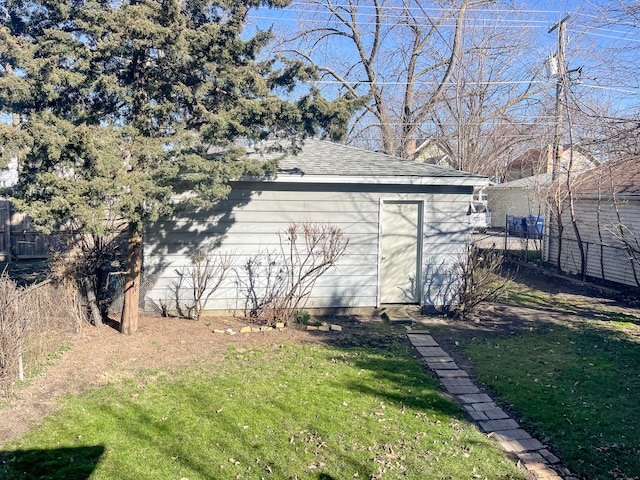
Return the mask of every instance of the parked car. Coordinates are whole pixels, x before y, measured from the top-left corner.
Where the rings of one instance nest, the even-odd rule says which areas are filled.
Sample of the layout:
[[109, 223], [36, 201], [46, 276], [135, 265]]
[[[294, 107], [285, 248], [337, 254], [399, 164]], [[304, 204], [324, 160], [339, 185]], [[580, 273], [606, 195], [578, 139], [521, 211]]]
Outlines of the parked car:
[[479, 202], [470, 202], [467, 214], [469, 218], [469, 223], [473, 231], [485, 232], [489, 228], [491, 227], [491, 214], [487, 208], [483, 203]]

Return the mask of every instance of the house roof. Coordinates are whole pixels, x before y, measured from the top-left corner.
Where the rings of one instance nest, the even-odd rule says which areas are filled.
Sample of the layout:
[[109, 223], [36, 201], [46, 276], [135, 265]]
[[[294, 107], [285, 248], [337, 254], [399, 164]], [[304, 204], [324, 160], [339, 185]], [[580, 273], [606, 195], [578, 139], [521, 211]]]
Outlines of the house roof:
[[393, 184], [444, 185], [453, 185], [478, 186], [488, 184], [488, 179], [482, 176], [413, 161], [321, 140], [306, 139], [300, 150], [294, 154], [276, 154], [257, 149], [250, 153], [252, 156], [259, 155], [265, 158], [278, 158], [278, 172], [274, 181], [326, 183]]
[[547, 149], [532, 148], [526, 151], [516, 158], [508, 163], [507, 168], [510, 169], [517, 169], [527, 167], [539, 167], [546, 170]]
[[[549, 158], [548, 158], [550, 146], [543, 149], [537, 148], [533, 148], [528, 150], [512, 161], [507, 165], [508, 169], [519, 169], [528, 167], [532, 167], [541, 171], [546, 171]], [[599, 165], [599, 163], [595, 156], [579, 145], [564, 144], [562, 146], [563, 158], [572, 150], [580, 155], [593, 166]]]
[[636, 196], [640, 195], [640, 157], [633, 156], [603, 164], [596, 168], [586, 172], [576, 177], [573, 188], [574, 193], [584, 195], [623, 195]]
[[504, 190], [511, 189], [525, 189], [544, 188], [549, 187], [552, 183], [552, 173], [545, 173], [528, 177], [499, 184], [493, 185], [489, 188], [494, 189]]

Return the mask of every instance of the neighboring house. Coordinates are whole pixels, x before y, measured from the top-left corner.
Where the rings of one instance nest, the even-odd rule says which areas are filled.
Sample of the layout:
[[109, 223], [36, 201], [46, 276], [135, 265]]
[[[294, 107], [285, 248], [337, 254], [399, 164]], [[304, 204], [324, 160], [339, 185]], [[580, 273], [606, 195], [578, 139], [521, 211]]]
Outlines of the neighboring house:
[[[633, 286], [640, 286], [640, 157], [633, 157], [605, 164], [579, 176], [574, 180], [575, 208], [577, 223], [585, 253], [585, 270], [586, 276]], [[568, 207], [564, 205], [562, 219], [564, 225], [560, 253], [560, 264], [563, 271], [576, 274], [581, 274], [581, 256], [572, 226]], [[545, 259], [553, 264], [557, 262], [559, 245], [557, 225], [552, 224], [548, 252]]]
[[[502, 182], [504, 183], [535, 176], [541, 174], [547, 173], [551, 174], [554, 161], [553, 148], [550, 146], [544, 149], [530, 149], [514, 160], [508, 163]], [[591, 154], [584, 149], [578, 146], [566, 145], [562, 147], [562, 153], [559, 164], [559, 170], [558, 174], [566, 173], [569, 167], [571, 160], [571, 155], [573, 150], [573, 158], [571, 166], [571, 170], [572, 174], [579, 174], [599, 165], [598, 160]]]
[[18, 181], [18, 161], [15, 157], [10, 160], [8, 165], [6, 168], [0, 169], [0, 189], [10, 187], [15, 185]]
[[[145, 233], [144, 263], [146, 283], [145, 308], [150, 311], [172, 301], [179, 270], [190, 267], [189, 255], [198, 250], [233, 253], [236, 259], [235, 275], [230, 276], [206, 305], [205, 310], [242, 310], [247, 301], [245, 287], [250, 282], [244, 264], [259, 257], [267, 265], [267, 254], [281, 252], [280, 234], [292, 223], [311, 223], [330, 224], [341, 229], [349, 242], [345, 253], [314, 287], [306, 308], [367, 307], [400, 303], [438, 306], [454, 302], [457, 263], [463, 254], [470, 230], [466, 214], [474, 186], [486, 184], [488, 180], [483, 177], [317, 140], [307, 140], [298, 155], [287, 155], [279, 160], [277, 176], [269, 179], [246, 179], [232, 182], [230, 195], [210, 209], [188, 210], [150, 226]], [[254, 283], [265, 285], [267, 272], [263, 271]]]
[[418, 162], [448, 168], [454, 168], [453, 156], [450, 148], [446, 143], [433, 138], [429, 138], [421, 143], [416, 149], [413, 159]]
[[546, 215], [546, 201], [547, 191], [551, 183], [551, 173], [545, 173], [501, 184], [490, 185], [486, 190], [488, 199], [487, 204], [488, 208], [492, 215], [492, 227], [506, 227], [506, 215], [522, 216], [533, 215]]
[[[0, 199], [0, 261], [5, 261], [10, 260], [11, 256], [11, 207], [9, 201]], [[10, 187], [16, 184], [18, 179], [18, 163], [17, 158], [12, 158], [6, 168], [0, 169], [0, 189]]]

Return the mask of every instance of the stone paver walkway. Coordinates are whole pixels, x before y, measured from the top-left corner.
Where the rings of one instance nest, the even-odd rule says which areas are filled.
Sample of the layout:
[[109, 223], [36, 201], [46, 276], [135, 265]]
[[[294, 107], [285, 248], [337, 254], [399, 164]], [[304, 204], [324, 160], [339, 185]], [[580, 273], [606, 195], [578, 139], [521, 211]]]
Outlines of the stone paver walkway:
[[566, 468], [560, 466], [560, 459], [554, 455], [539, 441], [530, 435], [486, 394], [481, 392], [465, 371], [459, 368], [455, 362], [426, 331], [409, 330], [407, 337], [429, 367], [433, 371], [448, 393], [461, 405], [468, 415], [488, 437], [494, 437], [502, 450], [517, 457], [518, 463], [540, 480], [570, 480], [575, 479]]

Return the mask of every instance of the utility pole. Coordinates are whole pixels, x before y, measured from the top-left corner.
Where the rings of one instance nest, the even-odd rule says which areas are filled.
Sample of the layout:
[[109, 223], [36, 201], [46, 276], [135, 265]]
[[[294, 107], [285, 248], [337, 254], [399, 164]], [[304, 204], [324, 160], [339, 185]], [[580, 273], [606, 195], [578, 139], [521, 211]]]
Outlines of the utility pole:
[[558, 173], [562, 152], [561, 148], [564, 112], [564, 106], [563, 101], [565, 93], [566, 83], [565, 53], [566, 47], [566, 21], [571, 17], [567, 14], [565, 17], [549, 29], [547, 33], [551, 33], [558, 28], [558, 42], [556, 59], [557, 65], [556, 104], [556, 115], [555, 130], [553, 142], [553, 150], [552, 181], [556, 178]]
[[[564, 112], [563, 103], [566, 84], [565, 54], [566, 42], [566, 25], [569, 14], [549, 29], [547, 33], [551, 33], [558, 28], [558, 36], [556, 60], [556, 108], [555, 130], [553, 142], [553, 154], [551, 177], [554, 184], [558, 174], [562, 154], [561, 148]], [[549, 204], [544, 225], [545, 230], [542, 255], [545, 262], [550, 262], [551, 221], [553, 216], [556, 223], [557, 255], [556, 264], [558, 271], [561, 271], [560, 255], [562, 248], [562, 234], [563, 228], [560, 202], [559, 203], [557, 196], [554, 200], [554, 206]]]

